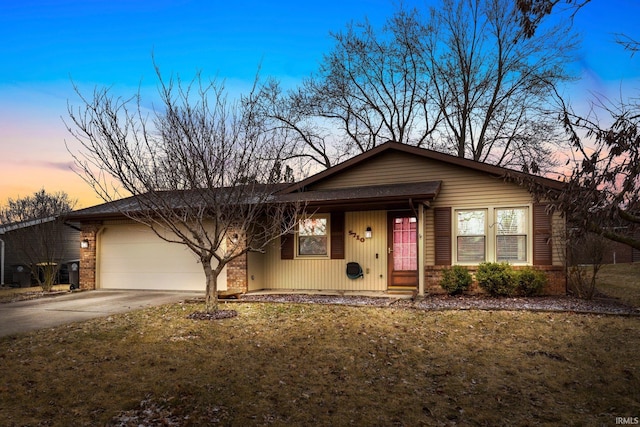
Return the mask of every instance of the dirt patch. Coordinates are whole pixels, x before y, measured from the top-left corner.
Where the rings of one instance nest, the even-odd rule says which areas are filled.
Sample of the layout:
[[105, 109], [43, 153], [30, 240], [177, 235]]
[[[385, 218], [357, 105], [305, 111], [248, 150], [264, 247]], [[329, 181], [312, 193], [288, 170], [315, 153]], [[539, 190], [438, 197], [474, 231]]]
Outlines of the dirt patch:
[[232, 318], [238, 316], [238, 312], [235, 310], [218, 310], [214, 312], [205, 312], [199, 311], [192, 313], [187, 316], [188, 319], [197, 320], [218, 320]]

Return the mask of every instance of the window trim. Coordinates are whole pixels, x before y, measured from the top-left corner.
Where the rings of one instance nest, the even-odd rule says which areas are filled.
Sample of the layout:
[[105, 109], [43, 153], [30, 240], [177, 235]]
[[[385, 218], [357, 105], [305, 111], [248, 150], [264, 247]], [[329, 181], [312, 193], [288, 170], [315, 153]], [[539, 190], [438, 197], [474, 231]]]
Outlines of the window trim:
[[[533, 231], [533, 204], [506, 204], [504, 205], [498, 205], [460, 206], [451, 208], [451, 246], [451, 265], [475, 266], [483, 262], [497, 262], [497, 243], [497, 211], [509, 209], [526, 209], [526, 261], [502, 261], [514, 265], [533, 265], [533, 242], [534, 238]], [[480, 211], [482, 210], [486, 211], [485, 224], [485, 260], [480, 262], [458, 262], [458, 220], [457, 216], [458, 212], [471, 211]]]
[[[331, 259], [331, 215], [327, 213], [320, 214], [306, 214], [300, 215], [297, 219], [296, 224], [294, 244], [294, 259]], [[314, 254], [300, 254], [300, 240], [299, 227], [300, 221], [304, 220], [306, 219], [325, 219], [327, 224], [326, 227], [325, 235], [327, 242], [326, 254], [312, 255]]]

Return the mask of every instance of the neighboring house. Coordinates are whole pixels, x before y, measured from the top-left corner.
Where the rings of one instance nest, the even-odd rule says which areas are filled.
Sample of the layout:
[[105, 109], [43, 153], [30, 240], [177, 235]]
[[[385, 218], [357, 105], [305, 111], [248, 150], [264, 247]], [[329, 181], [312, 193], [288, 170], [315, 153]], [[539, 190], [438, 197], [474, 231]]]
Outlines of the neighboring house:
[[[18, 223], [8, 224], [0, 226], [0, 275], [1, 283], [5, 285], [22, 286], [29, 286], [35, 282], [30, 273], [30, 264], [47, 261], [46, 260], [32, 259], [36, 252], [27, 249], [41, 243], [37, 234], [41, 232], [43, 224], [47, 224], [55, 221], [56, 217], [48, 217]], [[69, 283], [67, 268], [72, 261], [76, 261], [76, 267], [80, 256], [80, 230], [77, 225], [65, 224], [59, 240], [60, 247], [50, 248], [49, 255], [55, 258], [61, 269], [58, 278], [58, 283]], [[23, 252], [26, 247], [27, 253]]]
[[[546, 272], [550, 280], [545, 290], [548, 295], [566, 293], [566, 281], [563, 264], [563, 248], [554, 245], [553, 232], [564, 230], [564, 222], [559, 215], [548, 215], [544, 204], [535, 203], [527, 189], [517, 183], [525, 176], [547, 187], [560, 188], [560, 182], [402, 144], [389, 142], [290, 186], [279, 193], [280, 200], [296, 200], [304, 203], [306, 212], [294, 233], [276, 240], [265, 253], [252, 253], [230, 262], [219, 281], [219, 289], [240, 292], [263, 290], [323, 290], [348, 291], [415, 292], [421, 294], [441, 291], [439, 284], [442, 269], [454, 264], [466, 265], [472, 271], [483, 261], [504, 261], [516, 266], [533, 266]], [[114, 202], [74, 212], [69, 217], [81, 223], [82, 237], [87, 247], [81, 250], [80, 283], [83, 288], [174, 289], [205, 290], [204, 275], [194, 256], [182, 245], [166, 243], [155, 236], [154, 232], [119, 215]], [[347, 271], [347, 263], [358, 263], [354, 270]]]

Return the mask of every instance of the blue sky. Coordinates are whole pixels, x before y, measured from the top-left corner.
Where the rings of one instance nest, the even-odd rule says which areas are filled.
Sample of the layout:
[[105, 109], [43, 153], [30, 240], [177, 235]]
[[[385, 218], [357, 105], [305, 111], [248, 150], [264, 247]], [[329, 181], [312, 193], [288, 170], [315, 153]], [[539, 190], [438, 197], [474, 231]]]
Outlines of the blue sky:
[[[315, 70], [322, 57], [332, 46], [328, 32], [341, 30], [347, 22], [367, 18], [376, 26], [393, 12], [395, 2], [388, 0], [326, 0], [322, 2], [185, 0], [125, 1], [60, 0], [40, 1], [3, 1], [0, 5], [0, 198], [0, 205], [9, 197], [25, 196], [43, 187], [50, 192], [62, 190], [79, 199], [82, 207], [100, 202], [70, 169], [71, 159], [64, 145], [65, 140], [70, 141], [61, 118], [66, 116], [67, 101], [75, 101], [71, 79], [85, 91], [97, 86], [113, 86], [118, 92], [131, 93], [141, 86], [156, 87], [151, 55], [165, 74], [178, 73], [189, 79], [199, 70], [205, 76], [216, 76], [227, 80], [229, 87], [241, 90], [250, 85], [260, 63], [262, 76], [276, 76], [288, 84], [294, 85]], [[585, 38], [577, 65], [582, 79], [566, 90], [575, 102], [581, 102], [591, 90], [616, 98], [623, 91], [640, 89], [640, 53], [633, 58], [612, 42], [614, 32], [625, 33], [640, 40], [640, 32], [635, 21], [640, 14], [640, 0], [593, 0], [576, 16], [575, 27]], [[429, 2], [406, 0], [403, 4], [421, 6]]]

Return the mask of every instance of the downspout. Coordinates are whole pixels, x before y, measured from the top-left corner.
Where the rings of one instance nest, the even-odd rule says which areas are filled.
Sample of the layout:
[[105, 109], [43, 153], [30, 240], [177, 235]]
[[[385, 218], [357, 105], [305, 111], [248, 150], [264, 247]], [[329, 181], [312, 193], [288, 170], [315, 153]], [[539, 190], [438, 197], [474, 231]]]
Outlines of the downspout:
[[[95, 256], [94, 279], [94, 289], [100, 289], [101, 284], [99, 279], [100, 275], [101, 266], [100, 265], [99, 246], [98, 242], [101, 235], [105, 230], [105, 228], [102, 224], [95, 233], [95, 239], [94, 243], [95, 247], [94, 252]], [[80, 265], [83, 263], [80, 261]]]
[[5, 241], [2, 239], [0, 239], [0, 285], [4, 285], [5, 284], [4, 280], [5, 274]]

